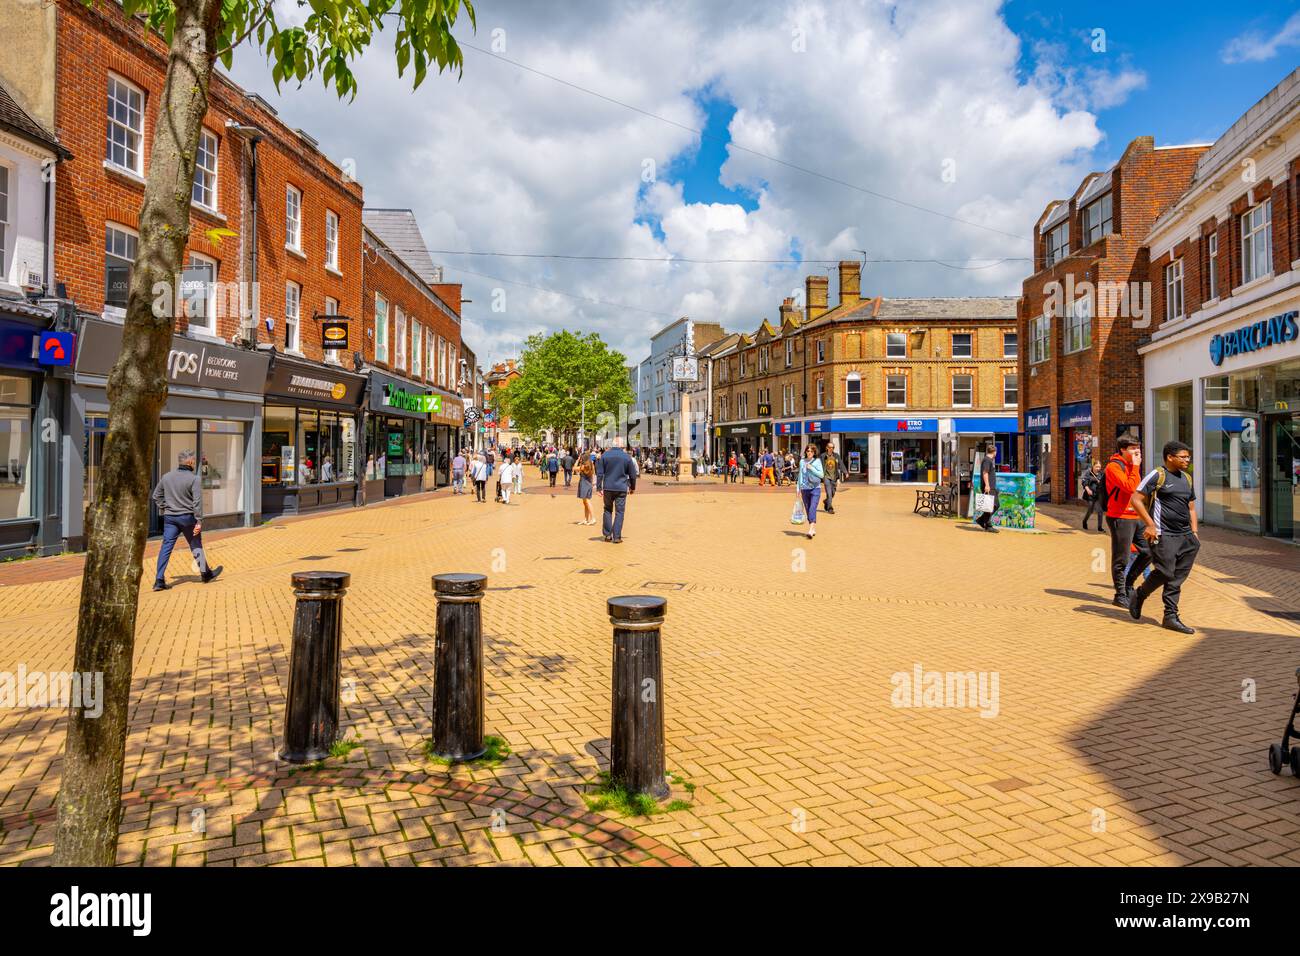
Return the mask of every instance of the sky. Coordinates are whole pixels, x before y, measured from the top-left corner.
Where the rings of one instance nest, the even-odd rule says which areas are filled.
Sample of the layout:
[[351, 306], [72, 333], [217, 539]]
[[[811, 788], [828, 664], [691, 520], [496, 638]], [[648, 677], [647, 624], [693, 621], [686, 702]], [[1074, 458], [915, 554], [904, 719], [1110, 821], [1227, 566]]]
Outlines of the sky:
[[343, 102], [316, 81], [274, 89], [265, 60], [246, 47], [235, 56], [233, 79], [274, 103], [282, 120], [311, 134], [334, 161], [351, 163], [370, 206], [412, 208], [444, 279], [465, 285], [463, 336], [484, 367], [518, 354], [527, 336], [566, 328], [598, 332], [633, 363], [648, 355], [650, 335], [682, 316], [752, 332], [791, 295], [801, 302], [804, 276], [829, 271], [834, 302], [836, 259], [864, 259], [863, 295], [908, 296], [1015, 295], [1027, 270], [1033, 224], [1050, 200], [1071, 195], [1085, 174], [1111, 166], [1134, 136], [1153, 135], [1157, 145], [1211, 142], [1300, 63], [1300, 4], [1289, 2], [1159, 4], [1094, 0], [1086, 4], [983, 0], [563, 0], [477, 0], [477, 32], [464, 19], [455, 30], [464, 50], [464, 75], [430, 76], [417, 92], [398, 72], [385, 34], [355, 66], [361, 92]]

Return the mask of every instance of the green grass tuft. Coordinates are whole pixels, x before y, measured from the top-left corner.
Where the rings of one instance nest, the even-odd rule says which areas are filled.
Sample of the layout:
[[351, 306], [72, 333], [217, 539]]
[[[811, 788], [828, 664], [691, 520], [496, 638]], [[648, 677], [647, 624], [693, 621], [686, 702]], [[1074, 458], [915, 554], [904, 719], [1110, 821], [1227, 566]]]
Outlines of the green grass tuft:
[[474, 768], [492, 768], [498, 766], [510, 756], [512, 752], [505, 738], [489, 735], [484, 738], [485, 752], [480, 756], [470, 761], [454, 761], [438, 755], [434, 752], [432, 739], [425, 740], [422, 748], [425, 759], [441, 766], [451, 766], [455, 764], [461, 764]]

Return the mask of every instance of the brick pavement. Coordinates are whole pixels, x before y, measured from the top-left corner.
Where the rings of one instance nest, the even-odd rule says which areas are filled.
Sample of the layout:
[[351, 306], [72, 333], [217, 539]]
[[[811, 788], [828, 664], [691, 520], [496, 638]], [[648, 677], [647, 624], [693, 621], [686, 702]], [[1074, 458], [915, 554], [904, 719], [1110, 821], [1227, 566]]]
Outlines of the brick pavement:
[[[568, 495], [537, 487], [508, 508], [440, 495], [295, 520], [213, 539], [210, 548], [228, 572], [210, 587], [189, 578], [169, 592], [141, 596], [122, 864], [699, 864], [703, 865], [1300, 864], [1300, 780], [1269, 775], [1264, 754], [1289, 713], [1300, 656], [1300, 622], [1275, 614], [1300, 607], [1300, 549], [1211, 529], [1182, 604], [1198, 635], [1184, 638], [1110, 608], [1107, 571], [1095, 569], [1105, 537], [1077, 530], [1077, 511], [1050, 508], [1037, 534], [980, 535], [961, 523], [913, 517], [910, 490], [851, 486], [810, 543], [787, 524], [792, 494], [749, 488], [646, 489], [630, 501], [625, 544], [605, 545]], [[697, 786], [690, 810], [596, 824], [579, 797], [608, 761], [610, 638], [604, 598], [647, 590], [666, 594], [665, 693], [669, 767]], [[364, 746], [320, 771], [290, 772], [274, 758], [287, 674], [292, 605], [289, 572], [302, 568], [349, 570], [343, 674], [356, 690], [343, 719]], [[453, 570], [486, 572], [487, 729], [507, 739], [513, 754], [498, 767], [446, 771], [425, 761], [432, 667], [432, 573]], [[0, 863], [43, 862], [48, 856], [64, 723], [56, 710], [0, 710]], [[63, 557], [0, 567], [0, 672], [70, 667], [81, 559]], [[894, 707], [892, 676], [923, 670], [998, 674], [997, 716], [966, 707]], [[1243, 702], [1243, 681], [1254, 681], [1257, 701]]]

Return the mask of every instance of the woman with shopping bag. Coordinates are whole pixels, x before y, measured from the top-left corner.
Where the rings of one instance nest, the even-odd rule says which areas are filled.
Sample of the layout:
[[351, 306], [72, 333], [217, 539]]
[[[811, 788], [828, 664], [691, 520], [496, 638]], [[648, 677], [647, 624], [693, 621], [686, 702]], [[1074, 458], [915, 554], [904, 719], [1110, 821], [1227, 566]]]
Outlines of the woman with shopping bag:
[[797, 492], [800, 497], [808, 523], [807, 538], [815, 537], [818, 505], [821, 494], [824, 471], [821, 461], [817, 458], [815, 445], [809, 444], [804, 448], [803, 459], [800, 463], [796, 482]]

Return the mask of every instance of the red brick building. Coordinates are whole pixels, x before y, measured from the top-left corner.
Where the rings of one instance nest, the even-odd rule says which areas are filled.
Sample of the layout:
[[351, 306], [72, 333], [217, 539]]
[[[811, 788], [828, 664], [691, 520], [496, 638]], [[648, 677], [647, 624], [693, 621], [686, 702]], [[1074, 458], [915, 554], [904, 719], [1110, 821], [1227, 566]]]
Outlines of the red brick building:
[[1151, 136], [1133, 139], [1112, 169], [1087, 176], [1069, 198], [1050, 202], [1034, 228], [1034, 274], [1023, 282], [1018, 319], [1022, 467], [1039, 475], [1039, 495], [1058, 503], [1079, 497], [1079, 479], [1091, 458], [1107, 459], [1119, 434], [1129, 431], [1140, 436], [1143, 426], [1143, 366], [1136, 349], [1152, 332], [1153, 302], [1144, 240], [1157, 216], [1185, 190], [1205, 145], [1156, 147]]

